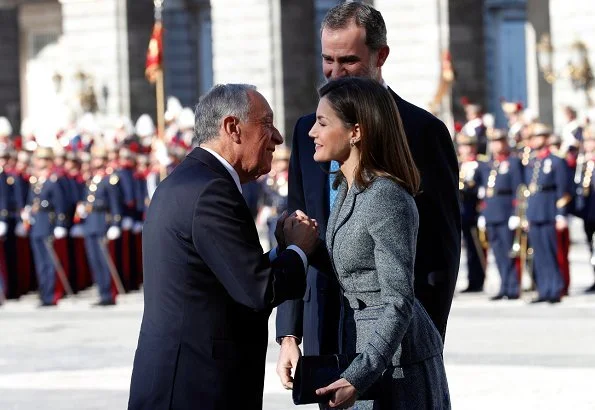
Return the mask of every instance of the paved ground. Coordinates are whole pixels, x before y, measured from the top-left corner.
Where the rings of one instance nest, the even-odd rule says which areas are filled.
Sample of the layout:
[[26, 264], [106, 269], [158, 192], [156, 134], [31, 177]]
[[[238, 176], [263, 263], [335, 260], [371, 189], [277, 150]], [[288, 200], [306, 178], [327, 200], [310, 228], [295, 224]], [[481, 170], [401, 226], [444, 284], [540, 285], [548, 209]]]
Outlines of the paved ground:
[[[559, 305], [528, 306], [524, 301], [502, 302], [487, 302], [488, 295], [496, 292], [498, 281], [495, 270], [490, 268], [485, 295], [456, 295], [448, 330], [445, 357], [454, 409], [595, 409], [593, 382], [595, 378], [595, 295], [588, 296], [580, 293], [594, 280], [589, 264], [586, 245], [579, 243], [573, 247], [571, 254], [573, 283], [570, 296]], [[93, 291], [89, 291], [78, 300], [65, 301], [56, 309], [38, 310], [33, 294], [0, 308], [0, 410], [65, 410], [124, 409], [126, 405], [132, 361], [142, 312], [142, 293], [123, 296], [118, 306], [100, 309], [89, 306], [94, 300]], [[278, 347], [272, 342], [269, 347], [265, 393], [265, 410], [283, 410], [293, 408], [289, 393], [279, 387], [274, 371]], [[460, 274], [459, 288], [465, 287], [465, 269]], [[573, 230], [573, 239], [583, 241], [576, 226]]]

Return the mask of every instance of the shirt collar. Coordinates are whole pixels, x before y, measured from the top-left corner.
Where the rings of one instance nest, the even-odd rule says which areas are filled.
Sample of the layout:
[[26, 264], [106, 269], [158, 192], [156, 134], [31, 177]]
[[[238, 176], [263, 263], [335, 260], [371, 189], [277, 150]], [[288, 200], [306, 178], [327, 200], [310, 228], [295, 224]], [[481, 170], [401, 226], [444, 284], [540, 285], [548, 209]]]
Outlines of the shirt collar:
[[227, 160], [226, 160], [216, 152], [209, 148], [204, 147], [200, 147], [210, 153], [223, 165], [230, 174], [236, 185], [240, 193], [242, 193], [242, 190], [240, 181], [238, 173], [235, 170]]

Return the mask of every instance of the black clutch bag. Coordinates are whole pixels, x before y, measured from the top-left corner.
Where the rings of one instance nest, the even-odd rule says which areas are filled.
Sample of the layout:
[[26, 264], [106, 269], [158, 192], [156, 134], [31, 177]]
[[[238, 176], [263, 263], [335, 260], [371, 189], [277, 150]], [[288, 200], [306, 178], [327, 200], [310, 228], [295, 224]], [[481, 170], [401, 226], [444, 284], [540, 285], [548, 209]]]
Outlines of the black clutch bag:
[[[330, 400], [330, 396], [318, 396], [315, 390], [327, 386], [340, 378], [340, 376], [343, 372], [358, 355], [358, 353], [348, 355], [344, 354], [313, 356], [303, 356], [299, 359], [294, 376], [292, 395], [293, 401], [295, 405], [317, 403], [326, 403]], [[379, 397], [382, 377], [380, 377], [378, 381], [365, 392], [362, 396], [358, 396], [358, 400], [373, 400]]]

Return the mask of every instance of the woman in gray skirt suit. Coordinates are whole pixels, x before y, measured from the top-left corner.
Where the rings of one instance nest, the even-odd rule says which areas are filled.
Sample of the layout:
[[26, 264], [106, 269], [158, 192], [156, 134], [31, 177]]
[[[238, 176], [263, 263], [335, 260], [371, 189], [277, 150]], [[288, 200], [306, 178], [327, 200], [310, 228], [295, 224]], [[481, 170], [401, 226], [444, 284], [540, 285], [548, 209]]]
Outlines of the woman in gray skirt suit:
[[[319, 395], [330, 395], [329, 407], [336, 408], [376, 409], [450, 409], [450, 398], [442, 355], [443, 345], [439, 334], [425, 310], [415, 297], [413, 284], [418, 215], [413, 196], [419, 191], [420, 177], [414, 164], [395, 102], [384, 87], [371, 79], [345, 78], [328, 82], [318, 91], [321, 97], [316, 113], [317, 121], [309, 133], [316, 145], [314, 159], [319, 162], [337, 161], [340, 167], [335, 180], [337, 195], [329, 218], [326, 240], [331, 261], [344, 293], [340, 336], [342, 353], [359, 353], [337, 381], [317, 391]], [[382, 393], [372, 401], [355, 401], [375, 383], [382, 383]]]

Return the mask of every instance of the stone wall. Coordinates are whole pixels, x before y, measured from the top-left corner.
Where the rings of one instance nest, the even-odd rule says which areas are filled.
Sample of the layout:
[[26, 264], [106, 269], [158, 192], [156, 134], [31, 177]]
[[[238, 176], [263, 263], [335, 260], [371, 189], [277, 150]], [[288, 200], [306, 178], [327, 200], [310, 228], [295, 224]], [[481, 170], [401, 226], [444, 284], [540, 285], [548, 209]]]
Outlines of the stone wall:
[[4, 116], [8, 118], [12, 125], [15, 132], [18, 134], [21, 120], [20, 107], [19, 65], [19, 50], [18, 9], [14, 8], [0, 8], [0, 55], [2, 59], [0, 74], [0, 116]]
[[[595, 68], [595, 20], [595, 3], [591, 0], [572, 0], [572, 7], [567, 0], [550, 0], [550, 14], [551, 36], [554, 49], [554, 67], [558, 73], [562, 73], [567, 63], [571, 58], [571, 44], [577, 40], [583, 41], [588, 48], [591, 67]], [[568, 78], [561, 77], [553, 84], [554, 126], [559, 131], [563, 125], [562, 107], [567, 104], [572, 106], [584, 115], [587, 108], [587, 104], [584, 92], [573, 88]], [[595, 92], [591, 89], [591, 99], [595, 101]]]
[[439, 3], [435, 0], [419, 0], [415, 1], [401, 0], [374, 0], [374, 7], [382, 13], [387, 27], [387, 39], [390, 50], [388, 59], [383, 69], [383, 76], [388, 85], [399, 95], [409, 101], [427, 110], [438, 86], [440, 71], [440, 45], [442, 40], [439, 19]]
[[453, 113], [455, 120], [464, 121], [464, 110], [459, 100], [463, 97], [467, 97], [470, 102], [479, 104], [486, 108], [486, 84], [485, 47], [483, 12], [484, 0], [450, 0], [449, 5], [450, 47], [456, 77], [452, 92], [453, 104]]

